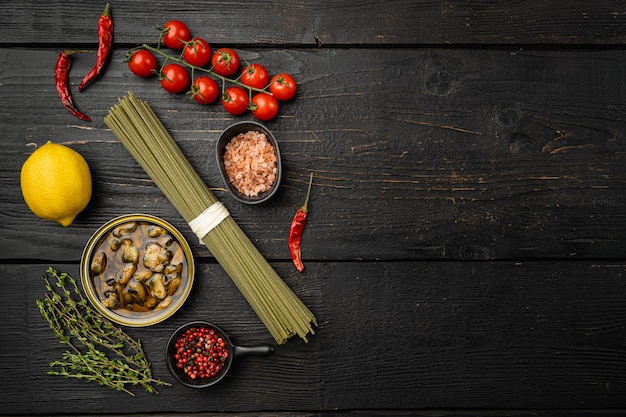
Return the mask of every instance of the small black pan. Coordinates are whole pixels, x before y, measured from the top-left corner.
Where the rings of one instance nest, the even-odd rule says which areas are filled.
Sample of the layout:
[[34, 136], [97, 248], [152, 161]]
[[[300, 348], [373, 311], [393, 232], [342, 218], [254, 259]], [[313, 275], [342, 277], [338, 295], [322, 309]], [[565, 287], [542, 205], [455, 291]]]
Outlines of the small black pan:
[[[188, 387], [195, 388], [203, 388], [211, 386], [222, 380], [230, 370], [233, 360], [241, 356], [249, 355], [262, 356], [271, 356], [274, 352], [274, 347], [270, 345], [263, 345], [251, 347], [237, 346], [233, 344], [227, 334], [219, 327], [211, 323], [204, 321], [195, 321], [186, 324], [178, 328], [169, 338], [166, 348], [166, 364], [171, 374], [182, 384]], [[221, 336], [226, 343], [229, 354], [220, 372], [213, 377], [193, 379], [187, 375], [184, 371], [176, 366], [176, 361], [174, 357], [176, 340], [187, 330], [193, 327], [212, 329]]]

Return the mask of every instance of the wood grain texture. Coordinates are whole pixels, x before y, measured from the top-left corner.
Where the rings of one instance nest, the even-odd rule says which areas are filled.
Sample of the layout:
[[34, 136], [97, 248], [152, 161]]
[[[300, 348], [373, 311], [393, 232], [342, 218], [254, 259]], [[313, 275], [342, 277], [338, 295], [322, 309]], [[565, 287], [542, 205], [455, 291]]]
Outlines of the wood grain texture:
[[[279, 140], [285, 169], [284, 182], [276, 198], [262, 206], [250, 207], [237, 203], [223, 191], [216, 166], [214, 146], [220, 131], [238, 119], [227, 115], [218, 104], [203, 108], [183, 96], [172, 96], [158, 88], [157, 81], [136, 79], [121, 62], [124, 51], [116, 50], [104, 76], [88, 90], [74, 98], [80, 108], [95, 119], [89, 124], [80, 122], [63, 109], [51, 84], [50, 69], [56, 57], [55, 51], [3, 49], [0, 54], [10, 65], [0, 68], [5, 102], [0, 127], [5, 134], [3, 154], [8, 162], [0, 167], [0, 182], [2, 259], [20, 259], [27, 253], [38, 258], [77, 261], [85, 242], [97, 227], [113, 217], [133, 212], [148, 212], [175, 223], [193, 243], [196, 256], [208, 256], [173, 207], [101, 121], [111, 106], [130, 89], [151, 104], [193, 165], [269, 259], [288, 259], [286, 240], [291, 217], [304, 198], [309, 171], [315, 172], [310, 221], [303, 241], [305, 259], [522, 259], [551, 258], [566, 259], [623, 258], [626, 233], [625, 122], [623, 116], [626, 93], [623, 72], [613, 70], [626, 64], [624, 51], [456, 51], [337, 49], [331, 50], [242, 50], [242, 54], [296, 74], [301, 86], [296, 100], [284, 104], [278, 119], [267, 123]], [[92, 202], [71, 228], [60, 232], [59, 225], [39, 220], [23, 208], [18, 175], [21, 164], [35, 147], [48, 140], [66, 143], [82, 153], [90, 164], [95, 182]], [[90, 66], [89, 57], [78, 57], [73, 72], [79, 74]]]
[[[194, 413], [193, 417], [362, 417], [485, 417], [567, 417], [571, 416], [582, 417], [617, 417], [622, 415], [619, 411], [609, 410], [592, 411], [584, 410], [567, 411], [557, 410], [538, 410], [529, 412], [514, 410], [456, 410], [452, 411], [446, 410], [416, 410], [408, 411], [386, 410], [381, 411], [373, 410], [358, 410], [354, 411], [338, 410], [314, 412], [307, 411], [297, 412], [256, 412], [234, 413], [216, 413], [208, 412]], [[148, 414], [141, 413], [133, 415], [139, 417], [171, 417], [171, 414], [152, 413]], [[105, 414], [101, 416], [114, 417], [125, 417], [125, 414]], [[93, 414], [83, 415], [77, 414], [77, 417], [95, 416]]]
[[[309, 1], [120, 1], [111, 3], [115, 23], [114, 52], [101, 78], [81, 94], [77, 84], [93, 64], [94, 52], [74, 56], [70, 84], [77, 106], [94, 119], [92, 123], [79, 122], [61, 106], [51, 75], [58, 53], [65, 48], [95, 49], [97, 18], [104, 2], [25, 1], [0, 4], [0, 127], [2, 142], [0, 173], [0, 335], [0, 415], [149, 416], [293, 417], [616, 416], [626, 411], [626, 260], [626, 72], [626, 7], [619, 1]], [[110, 107], [130, 90], [151, 105], [197, 171], [284, 280], [316, 315], [320, 326], [308, 344], [296, 339], [276, 348], [274, 357], [241, 357], [225, 381], [202, 393], [175, 385], [154, 396], [138, 391], [135, 398], [95, 385], [46, 375], [49, 362], [64, 352], [34, 304], [45, 291], [40, 276], [50, 264], [77, 277], [82, 248], [98, 227], [115, 216], [138, 212], [160, 216], [181, 230], [192, 246], [199, 274], [192, 295], [181, 311], [161, 324], [127, 331], [142, 340], [156, 376], [170, 380], [163, 358], [166, 339], [177, 326], [195, 319], [209, 319], [224, 327], [238, 345], [271, 344], [271, 337], [224, 272], [165, 197], [102, 122]], [[231, 117], [217, 105], [201, 107], [183, 95], [173, 96], [161, 90], [156, 79], [135, 78], [123, 63], [128, 48], [158, 41], [155, 26], [173, 18], [185, 19], [195, 35], [206, 37], [213, 46], [236, 46], [244, 60], [293, 74], [299, 83], [296, 99], [282, 105], [278, 119], [266, 123], [279, 140], [285, 174], [278, 194], [266, 204], [246, 207], [228, 196], [219, 180], [214, 151], [217, 135], [230, 124], [253, 116]], [[50, 139], [80, 151], [91, 167], [95, 190], [89, 206], [68, 229], [36, 218], [25, 206], [19, 186], [19, 168], [33, 150]], [[304, 274], [297, 273], [289, 260], [287, 237], [292, 215], [303, 202], [310, 171], [315, 174], [303, 244]]]
[[[310, 264], [307, 276], [292, 276], [290, 264], [273, 264], [318, 317], [319, 328], [308, 344], [296, 340], [278, 348], [270, 358], [240, 357], [226, 381], [201, 393], [178, 385], [162, 388], [156, 397], [139, 391], [136, 398], [80, 381], [67, 381], [46, 375], [47, 362], [63, 352], [33, 304], [45, 290], [40, 279], [44, 265], [1, 265], [5, 294], [15, 294], [12, 298], [3, 297], [3, 309], [1, 357], [4, 365], [14, 362], [14, 372], [0, 374], [0, 398], [5, 413], [125, 413], [130, 411], [191, 413], [202, 411], [240, 413], [258, 410], [292, 411], [301, 410], [469, 409], [478, 403], [485, 409], [509, 409], [624, 408], [626, 391], [624, 341], [626, 289], [623, 277], [626, 265], [584, 262], [547, 263], [543, 262], [431, 263], [330, 262]], [[156, 376], [171, 380], [161, 360], [168, 334], [181, 324], [200, 317], [220, 323], [236, 343], [247, 346], [272, 341], [223, 271], [216, 264], [202, 264], [190, 300], [178, 314], [162, 323], [147, 328], [126, 330], [133, 336], [141, 338]], [[59, 270], [77, 274], [75, 265], [58, 265]]]
[[[626, 11], [622, 1], [602, 0], [591, 3], [585, 0], [540, 2], [530, 0], [518, 1], [406, 1], [402, 0], [366, 2], [325, 0], [321, 1], [289, 0], [278, 2], [233, 0], [210, 3], [199, 0], [188, 0], [184, 2], [156, 2], [148, 0], [111, 3], [116, 29], [115, 41], [119, 43], [144, 43], [156, 33], [155, 27], [175, 18], [187, 21], [197, 34], [212, 40], [216, 44], [248, 44], [313, 46], [340, 45], [434, 45], [440, 46], [482, 44], [493, 45], [555, 45], [619, 45], [626, 41]], [[0, 44], [36, 44], [44, 40], [49, 43], [83, 45], [96, 43], [95, 24], [103, 3], [91, 0], [75, 4], [56, 0], [44, 2], [29, 0], [20, 2], [20, 7], [2, 6]]]

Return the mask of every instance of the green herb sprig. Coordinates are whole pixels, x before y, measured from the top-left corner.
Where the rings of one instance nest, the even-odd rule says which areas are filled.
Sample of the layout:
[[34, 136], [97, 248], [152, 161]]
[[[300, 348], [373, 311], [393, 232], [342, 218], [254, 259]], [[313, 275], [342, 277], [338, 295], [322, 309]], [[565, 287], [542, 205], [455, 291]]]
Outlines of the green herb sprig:
[[47, 374], [91, 381], [134, 396], [128, 386], [142, 386], [148, 393], [159, 394], [154, 385], [172, 385], [164, 381], [153, 378], [150, 365], [139, 340], [135, 340], [99, 313], [89, 306], [74, 278], [66, 273], [60, 273], [50, 266], [43, 276], [47, 292], [42, 300], [36, 300], [37, 307], [61, 343], [65, 344], [71, 349], [64, 352], [61, 359], [50, 362], [50, 367], [55, 368]]

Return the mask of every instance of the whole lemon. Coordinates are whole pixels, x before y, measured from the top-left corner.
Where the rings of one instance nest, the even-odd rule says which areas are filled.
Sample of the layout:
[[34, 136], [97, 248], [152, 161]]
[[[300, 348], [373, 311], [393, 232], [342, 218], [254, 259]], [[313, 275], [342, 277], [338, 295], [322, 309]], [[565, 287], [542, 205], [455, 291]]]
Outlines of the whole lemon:
[[86, 207], [90, 200], [92, 192], [92, 183], [90, 169], [84, 158], [76, 151], [64, 145], [54, 143], [49, 141], [34, 151], [23, 164], [20, 176], [20, 181], [23, 198], [30, 209], [34, 214], [43, 219], [57, 222], [64, 226], [69, 226], [80, 212]]

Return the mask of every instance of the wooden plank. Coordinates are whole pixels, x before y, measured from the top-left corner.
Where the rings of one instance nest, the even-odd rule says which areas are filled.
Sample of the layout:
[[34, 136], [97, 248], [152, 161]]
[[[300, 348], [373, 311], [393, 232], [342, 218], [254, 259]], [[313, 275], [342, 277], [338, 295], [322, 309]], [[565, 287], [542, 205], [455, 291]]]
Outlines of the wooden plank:
[[[277, 2], [255, 1], [223, 1], [213, 4], [197, 0], [181, 2], [138, 1], [112, 3], [115, 26], [115, 42], [120, 43], [155, 43], [158, 32], [153, 28], [175, 18], [186, 21], [196, 35], [208, 38], [209, 43], [241, 45], [257, 44], [311, 46], [340, 45], [438, 45], [442, 46], [475, 44], [492, 45], [530, 44], [547, 45], [596, 45], [600, 44], [621, 45], [626, 41], [626, 11], [622, 1], [606, 0], [590, 2], [584, 0], [540, 2], [528, 0], [514, 2], [397, 0], [383, 2], [325, 1], [287, 1]], [[56, 0], [44, 2], [30, 0], [17, 3], [2, 3], [0, 45], [38, 44], [42, 41], [65, 46], [95, 44], [97, 19], [103, 7], [101, 2], [87, 1], [76, 4]]]
[[[587, 262], [398, 262], [312, 263], [306, 279], [290, 273], [292, 266], [286, 263], [273, 264], [294, 290], [316, 314], [321, 326], [307, 345], [298, 339], [277, 348], [274, 356], [267, 358], [241, 357], [225, 381], [201, 393], [178, 385], [162, 388], [158, 397], [138, 391], [135, 398], [93, 384], [46, 375], [49, 361], [61, 355], [64, 346], [58, 344], [33, 304], [45, 292], [39, 277], [47, 266], [42, 264], [0, 265], [4, 285], [0, 297], [4, 318], [0, 323], [3, 339], [0, 349], [0, 366], [13, 371], [0, 373], [0, 403], [7, 414], [170, 413], [214, 412], [243, 413], [258, 410], [295, 411], [370, 410], [375, 415], [386, 410], [470, 410], [478, 404], [485, 410], [601, 410], [626, 408], [626, 392], [624, 342], [626, 287], [624, 279], [626, 264]], [[192, 319], [206, 319], [222, 325], [238, 345], [271, 344], [271, 338], [218, 265], [201, 262], [196, 285], [184, 309], [165, 322], [146, 328], [130, 328], [128, 333], [142, 341], [156, 377], [169, 379], [162, 357], [167, 336], [179, 325]], [[56, 265], [59, 270], [77, 274], [77, 264]]]
[[[241, 49], [243, 57], [265, 63], [273, 71], [293, 72], [301, 85], [296, 99], [283, 105], [279, 118], [266, 124], [279, 139], [285, 170], [284, 182], [276, 198], [262, 206], [251, 207], [238, 204], [223, 192], [214, 160], [214, 143], [220, 131], [241, 118], [228, 116], [219, 105], [202, 107], [183, 96], [173, 96], [161, 90], [156, 80], [137, 79], [122, 62], [124, 51], [116, 50], [104, 76], [82, 94], [76, 91], [78, 80], [92, 65], [89, 55], [77, 57], [71, 74], [76, 104], [95, 119], [90, 125], [74, 118], [60, 105], [51, 74], [58, 50], [1, 49], [2, 103], [3, 163], [0, 167], [0, 247], [0, 259], [20, 259], [25, 257], [76, 262], [87, 239], [99, 226], [113, 217], [134, 212], [145, 212], [165, 218], [183, 231], [199, 257], [209, 256], [167, 200], [104, 125], [102, 117], [129, 89], [152, 105], [197, 170], [269, 259], [288, 259], [286, 239], [291, 218], [303, 200], [310, 170], [315, 173], [310, 219], [303, 241], [305, 259], [564, 259], [623, 258], [626, 235], [626, 123], [623, 117], [626, 100], [624, 72], [614, 70], [626, 65], [626, 52], [577, 50], [549, 51], [378, 49], [293, 50]], [[19, 185], [19, 167], [36, 145], [49, 140], [68, 144], [83, 154], [93, 170], [94, 196], [88, 209], [68, 229], [34, 218], [22, 200]]]
[[[567, 417], [571, 416], [580, 417], [618, 417], [624, 414], [619, 410], [535, 410], [529, 411], [508, 409], [506, 410], [413, 410], [408, 411], [386, 410], [381, 411], [363, 410], [346, 411], [340, 410], [314, 412], [310, 411], [280, 412], [212, 413], [194, 413], [194, 417]], [[85, 415], [76, 415], [76, 417], [125, 417], [125, 415], [115, 414], [89, 414]], [[135, 417], [171, 417], [171, 414], [149, 413], [151, 414], [136, 414]]]
[[[71, 84], [79, 107], [95, 119], [89, 124], [78, 121], [61, 108], [51, 74], [57, 54], [64, 48], [96, 48], [96, 24], [103, 2], [26, 1], [0, 5], [0, 127], [3, 143], [0, 170], [0, 272], [2, 276], [0, 342], [0, 415], [124, 415], [285, 416], [615, 416], [626, 411], [624, 336], [626, 217], [626, 85], [625, 75], [626, 5], [616, 0], [585, 1], [517, 2], [395, 0], [382, 2], [314, 1], [256, 2], [155, 2], [144, 0], [112, 4], [116, 27], [114, 53], [104, 75], [83, 94], [77, 92], [79, 78], [93, 66], [94, 52], [75, 56]], [[223, 271], [160, 192], [107, 129], [101, 117], [129, 89], [150, 102], [194, 166], [288, 284], [316, 314], [321, 326], [308, 344], [296, 339], [279, 346], [273, 358], [239, 358], [228, 379], [203, 393], [177, 386], [162, 388], [158, 397], [137, 390], [135, 398], [95, 385], [46, 375], [49, 362], [64, 351], [37, 311], [34, 301], [45, 292], [39, 277], [49, 264], [77, 276], [82, 247], [98, 226], [113, 217], [137, 211], [155, 214], [178, 226], [191, 243], [198, 267], [196, 286], [185, 308], [162, 324], [127, 332], [142, 340], [156, 376], [170, 380], [162, 358], [169, 332], [191, 319], [209, 319], [223, 326], [239, 345], [271, 343], [271, 337]], [[245, 60], [266, 64], [271, 72], [292, 72], [300, 84], [297, 99], [282, 106], [280, 118], [267, 124], [278, 136], [286, 171], [279, 195], [266, 205], [242, 206], [224, 194], [212, 152], [219, 131], [240, 118], [228, 116], [219, 106], [201, 107], [185, 97], [166, 94], [151, 80], [136, 79], [122, 62], [127, 48], [158, 39], [155, 26], [173, 17], [185, 20], [196, 35], [206, 37], [213, 46], [236, 46]], [[27, 210], [19, 190], [19, 168], [31, 151], [48, 139], [66, 143], [86, 156], [94, 176], [94, 196], [88, 208], [69, 229], [41, 220]], [[303, 199], [310, 171], [316, 175], [303, 244], [306, 272], [298, 274], [289, 260], [286, 238], [291, 217]]]

